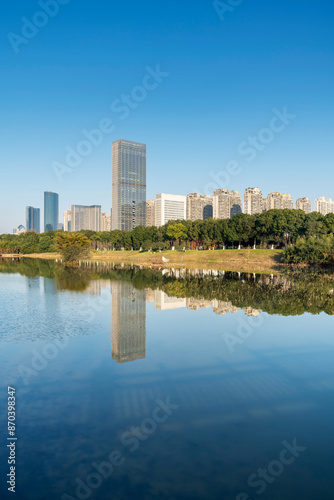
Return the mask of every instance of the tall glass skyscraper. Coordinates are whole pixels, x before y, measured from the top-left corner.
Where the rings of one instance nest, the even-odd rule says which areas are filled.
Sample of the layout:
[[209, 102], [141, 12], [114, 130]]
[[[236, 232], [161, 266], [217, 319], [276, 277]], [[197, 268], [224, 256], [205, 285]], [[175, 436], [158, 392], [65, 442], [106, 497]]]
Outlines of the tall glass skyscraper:
[[57, 193], [49, 192], [44, 192], [44, 231], [46, 232], [52, 230], [57, 231], [58, 227], [59, 217], [59, 196]]
[[136, 227], [146, 225], [146, 145], [121, 139], [113, 143], [112, 148], [112, 230], [118, 229], [123, 230], [131, 230]]
[[35, 231], [36, 233], [40, 233], [40, 209], [29, 206], [27, 207], [26, 208], [26, 230], [29, 231]]

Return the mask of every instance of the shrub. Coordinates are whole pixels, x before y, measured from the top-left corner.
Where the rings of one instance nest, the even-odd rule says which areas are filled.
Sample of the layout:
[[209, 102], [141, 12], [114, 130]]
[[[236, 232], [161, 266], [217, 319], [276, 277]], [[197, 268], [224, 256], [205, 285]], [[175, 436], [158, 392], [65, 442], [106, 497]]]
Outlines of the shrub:
[[91, 251], [91, 243], [89, 239], [83, 234], [77, 233], [70, 233], [58, 233], [55, 239], [55, 246], [56, 250], [60, 252], [64, 261], [67, 262], [76, 262], [80, 259], [89, 258]]
[[290, 264], [302, 264], [300, 263], [309, 264], [330, 264], [334, 263], [334, 239], [333, 235], [328, 235], [328, 236], [304, 238], [299, 238], [294, 246], [292, 246], [285, 249], [283, 255], [283, 261]]

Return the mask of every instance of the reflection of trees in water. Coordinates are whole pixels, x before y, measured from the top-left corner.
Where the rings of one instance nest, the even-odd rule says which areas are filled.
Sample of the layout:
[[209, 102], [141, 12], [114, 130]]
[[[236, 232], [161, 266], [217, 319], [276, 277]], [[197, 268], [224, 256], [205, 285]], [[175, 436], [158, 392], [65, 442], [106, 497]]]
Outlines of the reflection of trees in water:
[[33, 259], [24, 259], [24, 258], [17, 262], [13, 262], [9, 259], [0, 263], [0, 272], [9, 273], [19, 273], [28, 277], [35, 277], [39, 276], [55, 280], [56, 288], [58, 290], [78, 291], [79, 292], [85, 291], [89, 286], [92, 277], [91, 273], [87, 273], [86, 269], [80, 268], [67, 267], [51, 260]]
[[274, 276], [229, 272], [183, 270], [179, 271], [169, 271], [164, 275], [159, 271], [147, 269], [140, 269], [134, 266], [127, 267], [106, 263], [92, 262], [84, 263], [78, 268], [67, 268], [60, 264], [52, 261], [27, 259], [23, 259], [19, 262], [0, 263], [0, 272], [18, 272], [23, 275], [32, 277], [39, 276], [56, 279], [56, 289], [82, 292], [87, 289], [92, 279], [108, 279], [112, 281], [122, 281], [129, 282], [136, 289], [159, 289], [171, 296], [211, 301], [216, 300], [224, 302], [231, 302], [235, 307], [257, 309], [270, 314], [295, 315], [300, 315], [306, 312], [316, 314], [323, 312], [332, 315], [334, 311], [334, 275], [321, 271], [308, 271], [304, 270], [288, 271], [283, 275]]

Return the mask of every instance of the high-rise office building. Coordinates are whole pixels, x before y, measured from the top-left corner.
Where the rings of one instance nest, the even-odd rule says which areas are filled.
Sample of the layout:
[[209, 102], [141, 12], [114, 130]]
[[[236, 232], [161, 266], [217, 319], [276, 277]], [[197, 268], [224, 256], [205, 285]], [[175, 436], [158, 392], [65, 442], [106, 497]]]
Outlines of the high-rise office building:
[[195, 221], [198, 220], [205, 220], [213, 216], [213, 200], [211, 196], [207, 195], [201, 195], [197, 193], [192, 193], [187, 196], [187, 220]]
[[29, 206], [27, 207], [26, 208], [26, 230], [29, 231], [33, 231], [37, 233], [40, 233], [40, 209]]
[[147, 149], [145, 144], [138, 143], [121, 139], [113, 143], [112, 148], [112, 230], [131, 230], [136, 227], [146, 225], [146, 159]]
[[312, 207], [309, 198], [305, 197], [301, 198], [299, 198], [296, 202], [296, 209], [298, 210], [302, 210], [307, 214], [311, 213]]
[[240, 194], [236, 191], [229, 191], [226, 189], [219, 189], [214, 191], [213, 198], [213, 217], [216, 219], [226, 219], [231, 218], [235, 215], [242, 212], [241, 199]]
[[155, 201], [153, 200], [148, 200], [146, 203], [146, 227], [155, 226]]
[[294, 207], [294, 202], [292, 196], [289, 194], [282, 194], [282, 208], [285, 209], [293, 209]]
[[64, 211], [64, 231], [69, 232], [71, 231], [71, 214], [72, 214], [71, 210], [68, 210]]
[[244, 195], [244, 213], [251, 215], [262, 213], [264, 209], [263, 198], [262, 191], [257, 187], [252, 188], [246, 188]]
[[155, 195], [155, 226], [159, 227], [165, 225], [168, 221], [175, 220], [186, 220], [186, 196], [161, 193]]
[[122, 281], [111, 281], [112, 305], [112, 359], [120, 363], [124, 363], [146, 358], [146, 291], [136, 289], [129, 283]]
[[86, 230], [101, 231], [101, 206], [99, 205], [90, 206], [78, 205], [72, 205], [71, 210], [71, 231], [73, 232], [82, 230]]
[[111, 230], [111, 215], [109, 215], [106, 213], [102, 212], [101, 215], [101, 231], [104, 232], [110, 232]]
[[52, 230], [57, 231], [59, 219], [59, 196], [57, 193], [49, 192], [44, 192], [44, 231], [46, 232]]

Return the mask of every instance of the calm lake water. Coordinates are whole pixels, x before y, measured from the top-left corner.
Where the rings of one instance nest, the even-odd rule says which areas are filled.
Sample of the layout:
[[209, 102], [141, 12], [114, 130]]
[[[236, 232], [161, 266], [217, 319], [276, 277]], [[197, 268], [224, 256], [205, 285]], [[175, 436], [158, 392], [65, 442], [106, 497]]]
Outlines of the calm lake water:
[[[29, 500], [80, 499], [143, 499], [312, 500], [333, 498], [334, 442], [334, 282], [332, 274], [291, 274], [283, 277], [219, 272], [181, 272], [126, 269], [110, 265], [83, 266], [73, 271], [52, 262], [25, 260], [20, 262], [0, 262], [0, 355], [2, 388], [0, 394], [1, 434], [0, 497]], [[16, 466], [16, 496], [7, 491], [7, 385], [16, 388], [17, 459]]]

